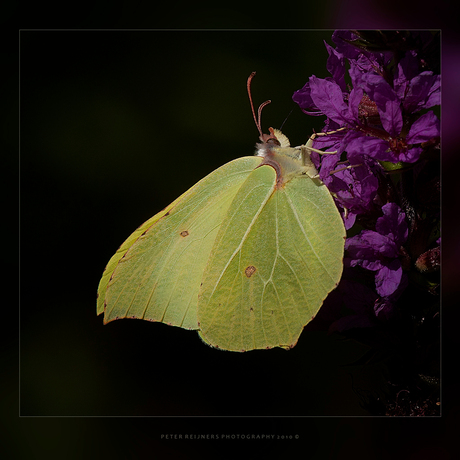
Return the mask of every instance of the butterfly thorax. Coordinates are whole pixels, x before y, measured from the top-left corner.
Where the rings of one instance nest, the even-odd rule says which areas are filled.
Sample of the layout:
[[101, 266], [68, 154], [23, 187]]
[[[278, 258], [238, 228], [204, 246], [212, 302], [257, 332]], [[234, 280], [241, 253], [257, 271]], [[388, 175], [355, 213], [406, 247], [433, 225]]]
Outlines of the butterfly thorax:
[[262, 156], [264, 159], [260, 166], [267, 165], [271, 166], [275, 169], [277, 176], [277, 188], [282, 188], [291, 180], [295, 177], [305, 175], [312, 177], [316, 176], [317, 172], [310, 158], [309, 151], [305, 146], [295, 147], [291, 147], [288, 138], [278, 130], [270, 128], [270, 135], [266, 135], [266, 139], [260, 139], [264, 142], [256, 144], [256, 156]]

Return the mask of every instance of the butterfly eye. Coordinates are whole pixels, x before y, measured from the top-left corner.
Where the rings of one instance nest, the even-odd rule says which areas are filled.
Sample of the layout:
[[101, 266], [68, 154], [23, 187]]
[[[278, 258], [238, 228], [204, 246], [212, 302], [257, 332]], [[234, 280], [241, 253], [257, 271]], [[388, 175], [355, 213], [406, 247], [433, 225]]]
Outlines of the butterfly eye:
[[269, 144], [279, 146], [281, 145], [279, 141], [277, 139], [273, 138], [269, 138], [266, 142]]

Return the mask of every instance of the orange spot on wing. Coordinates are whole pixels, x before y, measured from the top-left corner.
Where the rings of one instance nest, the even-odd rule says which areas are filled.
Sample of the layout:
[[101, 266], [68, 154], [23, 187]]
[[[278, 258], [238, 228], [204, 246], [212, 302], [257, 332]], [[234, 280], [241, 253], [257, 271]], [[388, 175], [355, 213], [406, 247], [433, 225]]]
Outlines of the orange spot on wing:
[[249, 278], [255, 273], [257, 269], [254, 266], [250, 265], [245, 270], [245, 274], [247, 278]]

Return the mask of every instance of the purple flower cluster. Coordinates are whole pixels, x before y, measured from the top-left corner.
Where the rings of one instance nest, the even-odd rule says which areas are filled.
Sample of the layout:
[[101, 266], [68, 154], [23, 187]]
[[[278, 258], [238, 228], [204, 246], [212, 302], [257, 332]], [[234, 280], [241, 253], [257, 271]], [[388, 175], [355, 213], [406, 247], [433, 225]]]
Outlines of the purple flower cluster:
[[[440, 129], [439, 121], [432, 108], [440, 104], [440, 76], [428, 69], [419, 50], [433, 37], [429, 32], [412, 32], [402, 38], [399, 48], [363, 46], [366, 42], [358, 32], [338, 30], [331, 35], [336, 48], [325, 43], [329, 56], [326, 67], [331, 76], [323, 79], [312, 75], [303, 88], [294, 93], [293, 99], [307, 115], [326, 116], [325, 126], [315, 139], [313, 147], [330, 153], [322, 155], [312, 152], [312, 158], [319, 171], [320, 177], [332, 193], [341, 212], [347, 229], [358, 223], [366, 229], [347, 240], [345, 248], [347, 252], [346, 264], [350, 267], [359, 266], [375, 273], [375, 289], [379, 298], [374, 302], [374, 312], [377, 317], [390, 317], [392, 306], [408, 283], [402, 265], [403, 246], [410, 243], [410, 230], [413, 226], [399, 205], [408, 199], [399, 193], [388, 194], [383, 189], [393, 187], [386, 171], [414, 167], [422, 163], [427, 150], [439, 146]], [[408, 46], [409, 38], [421, 46]]]
[[[433, 111], [422, 113], [421, 111], [440, 104], [440, 76], [430, 71], [419, 71], [419, 60], [415, 51], [410, 51], [395, 65], [392, 52], [371, 52], [357, 48], [352, 43], [360, 38], [350, 31], [335, 31], [332, 37], [337, 49], [325, 43], [329, 56], [326, 67], [333, 77], [322, 79], [312, 75], [303, 88], [294, 93], [293, 99], [305, 113], [316, 116], [324, 114], [327, 118], [323, 132], [336, 132], [316, 139], [313, 147], [337, 152], [320, 159], [317, 154], [312, 156], [320, 170], [320, 177], [336, 196], [338, 203], [347, 211], [346, 227], [351, 228], [357, 215], [370, 209], [378, 187], [378, 181], [373, 170], [379, 162], [400, 162], [413, 163], [419, 160], [423, 150], [421, 144], [436, 141], [440, 134], [439, 121]], [[359, 168], [344, 169], [337, 166], [345, 151], [348, 165], [363, 165]], [[346, 84], [347, 62], [349, 67], [348, 74], [351, 81], [351, 88]], [[337, 168], [342, 170], [331, 175]]]
[[396, 291], [401, 282], [403, 274], [401, 262], [399, 258], [401, 246], [406, 242], [408, 235], [408, 229], [404, 212], [394, 203], [388, 203], [382, 207], [383, 216], [377, 219], [375, 231], [369, 230], [364, 230], [359, 234], [346, 240], [345, 248], [348, 253], [348, 259], [346, 260], [350, 266], [360, 266], [368, 270], [376, 272], [375, 279], [377, 293], [382, 297], [388, 297]]

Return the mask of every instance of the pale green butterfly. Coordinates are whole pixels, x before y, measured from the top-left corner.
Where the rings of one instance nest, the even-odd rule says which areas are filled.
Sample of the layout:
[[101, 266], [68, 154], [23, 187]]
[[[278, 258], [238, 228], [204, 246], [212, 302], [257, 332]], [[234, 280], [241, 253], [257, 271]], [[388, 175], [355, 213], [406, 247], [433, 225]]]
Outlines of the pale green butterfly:
[[123, 318], [134, 318], [160, 322], [197, 331], [204, 342], [216, 348], [234, 351], [243, 351], [276, 347], [294, 348], [305, 325], [316, 315], [327, 295], [337, 286], [342, 274], [345, 231], [341, 217], [329, 191], [319, 178], [310, 157], [312, 137], [306, 146], [290, 147], [288, 138], [279, 131], [271, 128], [269, 136], [262, 133], [260, 119], [262, 109], [270, 100], [260, 106], [256, 120], [249, 86], [255, 72], [248, 78], [248, 92], [252, 110], [260, 135], [255, 156], [236, 159], [215, 170], [138, 228], [122, 245], [108, 263], [98, 287], [98, 314], [104, 313], [104, 323]]

